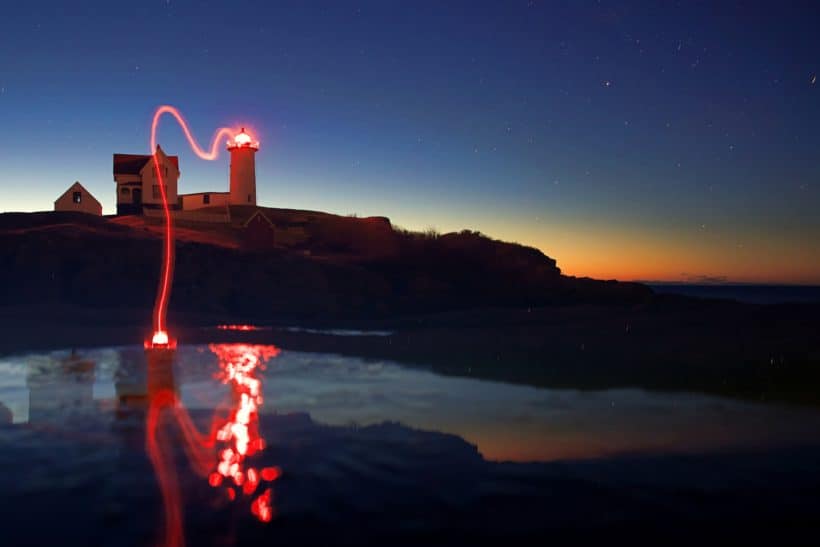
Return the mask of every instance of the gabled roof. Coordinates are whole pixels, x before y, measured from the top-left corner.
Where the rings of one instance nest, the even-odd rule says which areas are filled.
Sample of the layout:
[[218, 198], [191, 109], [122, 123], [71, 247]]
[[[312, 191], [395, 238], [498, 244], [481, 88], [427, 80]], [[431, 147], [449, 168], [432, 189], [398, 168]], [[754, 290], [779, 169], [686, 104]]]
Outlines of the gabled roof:
[[77, 191], [82, 191], [85, 196], [89, 198], [94, 202], [101, 207], [100, 203], [86, 188], [81, 185], [79, 181], [76, 181], [62, 194], [55, 201], [55, 203], [59, 201], [64, 197], [70, 193]]
[[206, 195], [204, 194], [213, 195], [229, 195], [230, 192], [219, 191], [213, 192], [215, 191], [206, 191], [202, 192], [197, 192], [182, 194], [178, 194], [178, 197], [195, 196]]
[[257, 209], [242, 225], [247, 228], [250, 224], [257, 216], [262, 218], [265, 221], [272, 227], [274, 227], [273, 222], [263, 213], [261, 209]]
[[[126, 174], [139, 175], [146, 163], [152, 159], [152, 155], [117, 154], [113, 154], [113, 175]], [[179, 163], [178, 156], [167, 156], [178, 171]]]

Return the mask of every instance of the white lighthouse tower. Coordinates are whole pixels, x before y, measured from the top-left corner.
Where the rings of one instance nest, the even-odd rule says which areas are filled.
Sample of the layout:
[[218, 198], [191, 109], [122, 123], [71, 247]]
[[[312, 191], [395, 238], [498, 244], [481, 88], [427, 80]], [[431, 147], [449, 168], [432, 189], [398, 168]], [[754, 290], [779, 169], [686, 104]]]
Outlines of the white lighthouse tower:
[[227, 149], [231, 153], [230, 172], [230, 188], [229, 205], [256, 205], [255, 153], [259, 150], [259, 142], [253, 140], [243, 127], [241, 132], [228, 142]]

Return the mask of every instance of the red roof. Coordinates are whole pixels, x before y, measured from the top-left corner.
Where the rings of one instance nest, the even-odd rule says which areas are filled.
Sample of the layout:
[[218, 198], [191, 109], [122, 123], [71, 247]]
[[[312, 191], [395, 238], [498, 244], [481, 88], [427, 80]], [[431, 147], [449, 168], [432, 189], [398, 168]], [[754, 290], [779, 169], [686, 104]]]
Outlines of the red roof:
[[[138, 175], [147, 162], [153, 157], [149, 155], [119, 154], [113, 154], [113, 175], [124, 174], [129, 174]], [[178, 170], [179, 166], [178, 156], [167, 156]]]

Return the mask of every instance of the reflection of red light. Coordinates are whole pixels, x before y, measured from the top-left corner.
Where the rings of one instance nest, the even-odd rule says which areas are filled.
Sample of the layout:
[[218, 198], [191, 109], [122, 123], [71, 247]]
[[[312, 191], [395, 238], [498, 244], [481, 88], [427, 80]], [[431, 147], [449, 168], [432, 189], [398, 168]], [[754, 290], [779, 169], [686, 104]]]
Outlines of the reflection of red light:
[[[264, 367], [264, 362], [278, 354], [279, 350], [273, 346], [238, 345], [226, 344], [209, 346], [219, 359], [220, 370], [218, 377], [222, 382], [231, 386], [233, 399], [236, 405], [225, 421], [215, 423], [210, 438], [199, 432], [179, 399], [173, 375], [174, 341], [169, 339], [166, 346], [151, 346], [147, 341], [149, 407], [146, 425], [146, 448], [157, 477], [163, 500], [165, 527], [163, 545], [184, 547], [182, 500], [172, 454], [161, 426], [171, 418], [182, 435], [182, 444], [192, 469], [207, 480], [210, 486], [216, 488], [224, 486], [225, 495], [232, 501], [237, 498], [237, 487], [244, 496], [252, 496], [263, 481], [269, 483], [277, 479], [281, 473], [278, 467], [267, 467], [259, 471], [253, 467], [245, 468], [246, 458], [263, 449], [265, 444], [258, 431], [258, 408], [262, 405], [261, 381], [255, 377], [256, 370]], [[251, 512], [262, 522], [270, 521], [274, 513], [271, 490], [269, 488], [251, 502]], [[217, 450], [217, 464], [214, 470], [214, 449]]]
[[261, 472], [261, 477], [266, 481], [270, 482], [276, 480], [281, 474], [281, 469], [278, 467], [266, 467]]
[[272, 507], [271, 503], [272, 493], [270, 487], [266, 491], [255, 499], [251, 506], [251, 511], [261, 522], [269, 522], [272, 517]]
[[[208, 347], [218, 356], [220, 371], [218, 377], [222, 382], [231, 386], [235, 407], [216, 432], [216, 441], [223, 445], [218, 458], [215, 473], [221, 477], [217, 484], [215, 479], [208, 479], [211, 486], [219, 486], [223, 479], [229, 479], [248, 496], [254, 493], [261, 480], [271, 482], [279, 477], [280, 472], [270, 472], [271, 468], [266, 468], [259, 472], [252, 466], [245, 470], [246, 459], [264, 448], [264, 441], [260, 435], [258, 427], [258, 411], [263, 402], [261, 382], [256, 376], [257, 370], [264, 368], [264, 362], [278, 354], [279, 350], [273, 346], [266, 346], [235, 344], [213, 344]], [[272, 509], [270, 501], [270, 488], [252, 502], [252, 513], [265, 523], [272, 518]], [[229, 486], [229, 495], [233, 492], [233, 488]]]
[[172, 365], [175, 352], [165, 349], [149, 349], [145, 352], [148, 359], [148, 392], [150, 403], [146, 423], [146, 450], [156, 474], [163, 500], [165, 523], [164, 545], [172, 547], [184, 545], [179, 487], [175, 472], [171, 464], [172, 456], [168, 453], [166, 444], [157, 439], [161, 434], [159, 427], [161, 418], [165, 411], [174, 409], [177, 399], [174, 384]]
[[216, 326], [218, 330], [240, 331], [255, 331], [262, 330], [262, 328], [254, 325], [244, 324], [224, 324]]
[[[165, 319], [173, 274], [173, 267], [174, 255], [172, 221], [164, 182], [162, 177], [157, 150], [157, 133], [159, 121], [163, 114], [169, 114], [174, 117], [181, 127], [192, 149], [197, 156], [206, 160], [215, 160], [219, 153], [218, 144], [221, 139], [234, 133], [231, 129], [224, 127], [217, 129], [212, 140], [210, 150], [206, 152], [198, 144], [191, 133], [185, 120], [177, 109], [168, 105], [163, 105], [156, 109], [153, 117], [151, 129], [150, 148], [160, 191], [165, 219], [164, 249], [160, 280], [154, 311], [154, 330], [156, 336], [166, 331]], [[236, 137], [243, 135], [249, 139], [251, 138], [244, 131]]]

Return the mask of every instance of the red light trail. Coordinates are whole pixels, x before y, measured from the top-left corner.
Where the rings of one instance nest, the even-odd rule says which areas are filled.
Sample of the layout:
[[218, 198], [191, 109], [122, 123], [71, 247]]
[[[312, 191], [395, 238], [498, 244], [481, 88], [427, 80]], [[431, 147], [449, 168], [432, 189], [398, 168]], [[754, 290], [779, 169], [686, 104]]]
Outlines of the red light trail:
[[213, 160], [217, 158], [219, 151], [218, 147], [220, 139], [224, 137], [231, 137], [237, 133], [233, 130], [226, 127], [218, 128], [213, 137], [208, 152], [201, 148], [192, 134], [185, 120], [175, 107], [168, 105], [162, 105], [155, 111], [151, 125], [150, 148], [154, 165], [154, 171], [158, 180], [165, 218], [164, 248], [160, 279], [154, 310], [154, 332], [151, 343], [157, 346], [167, 346], [170, 342], [166, 324], [166, 315], [173, 274], [174, 256], [173, 223], [167, 198], [166, 187], [162, 177], [157, 150], [157, 132], [160, 119], [165, 114], [169, 114], [176, 119], [195, 154], [203, 160]]
[[[195, 155], [206, 160], [217, 159], [220, 138], [234, 137], [234, 146], [259, 146], [243, 130], [239, 135], [226, 126], [216, 130], [208, 152], [200, 147], [179, 111], [172, 106], [162, 105], [154, 112], [151, 128], [150, 147], [155, 175], [158, 183], [165, 219], [163, 258], [153, 317], [153, 337], [145, 345], [148, 358], [150, 403], [146, 426], [146, 448], [158, 478], [165, 508], [165, 546], [184, 546], [180, 492], [171, 455], [165, 453], [157, 438], [162, 414], [170, 413], [182, 433], [183, 446], [191, 466], [198, 474], [208, 477], [209, 484], [215, 488], [225, 484], [226, 494], [231, 501], [237, 497], [237, 487], [244, 496], [253, 496], [260, 484], [274, 482], [282, 473], [278, 467], [246, 468], [246, 459], [265, 448], [258, 426], [258, 409], [262, 405], [261, 380], [256, 377], [256, 370], [264, 368], [264, 362], [277, 355], [279, 350], [273, 346], [220, 344], [209, 347], [217, 355], [220, 368], [219, 379], [232, 387], [232, 397], [236, 407], [219, 426], [214, 422], [210, 436], [201, 435], [179, 399], [174, 386], [172, 364], [176, 342], [168, 334], [166, 317], [173, 275], [174, 259], [173, 221], [160, 162], [157, 136], [159, 121], [164, 114], [169, 114], [177, 120]], [[251, 502], [251, 513], [262, 522], [269, 522], [273, 516], [272, 490], [268, 487]], [[252, 325], [219, 325], [220, 329], [249, 331], [259, 329]], [[218, 442], [225, 446], [219, 452], [215, 467], [208, 454]]]

